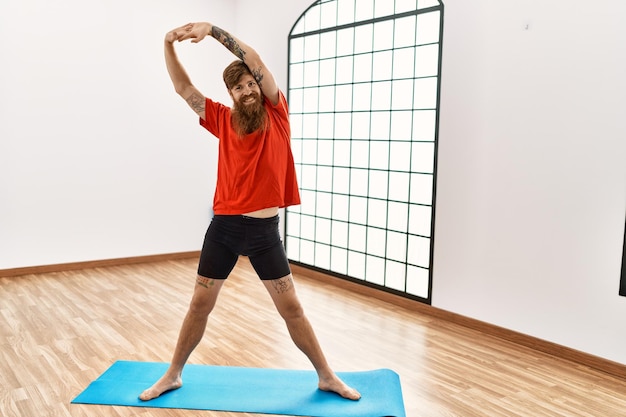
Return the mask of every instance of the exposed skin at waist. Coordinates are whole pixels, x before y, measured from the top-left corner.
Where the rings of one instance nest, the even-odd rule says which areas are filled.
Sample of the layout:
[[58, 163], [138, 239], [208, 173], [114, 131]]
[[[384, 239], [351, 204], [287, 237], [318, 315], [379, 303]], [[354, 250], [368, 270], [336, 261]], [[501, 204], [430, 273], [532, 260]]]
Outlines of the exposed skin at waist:
[[266, 208], [243, 214], [245, 216], [259, 218], [267, 218], [276, 216], [278, 213], [278, 207], [272, 207], [270, 208]]

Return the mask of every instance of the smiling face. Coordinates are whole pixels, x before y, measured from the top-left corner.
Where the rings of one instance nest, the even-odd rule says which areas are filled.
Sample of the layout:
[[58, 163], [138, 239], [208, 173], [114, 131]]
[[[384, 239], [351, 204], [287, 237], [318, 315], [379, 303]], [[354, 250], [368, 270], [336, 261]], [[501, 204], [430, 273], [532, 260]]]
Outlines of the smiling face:
[[261, 98], [261, 92], [260, 88], [251, 74], [244, 74], [234, 86], [229, 89], [229, 93], [234, 102], [235, 106], [249, 106], [260, 102]]
[[232, 119], [233, 127], [239, 136], [242, 137], [255, 131], [265, 126], [266, 115], [266, 111], [263, 105], [263, 96], [260, 88], [250, 73], [244, 73], [234, 85], [233, 87], [228, 90], [230, 95], [233, 100]]

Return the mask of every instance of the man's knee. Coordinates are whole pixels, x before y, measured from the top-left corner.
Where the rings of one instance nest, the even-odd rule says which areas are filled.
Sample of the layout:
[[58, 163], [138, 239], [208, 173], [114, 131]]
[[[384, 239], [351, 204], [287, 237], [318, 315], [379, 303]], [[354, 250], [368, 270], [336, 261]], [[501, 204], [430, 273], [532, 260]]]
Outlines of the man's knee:
[[219, 280], [207, 278], [201, 276], [197, 276], [196, 285], [192, 299], [189, 308], [191, 314], [208, 315], [214, 308], [223, 280]]
[[281, 316], [286, 320], [298, 319], [304, 316], [304, 310], [302, 306], [299, 301], [297, 299], [288, 301], [287, 303], [282, 303], [279, 308], [279, 312]]
[[213, 309], [214, 305], [205, 300], [194, 297], [191, 302], [189, 306], [189, 313], [195, 315], [201, 316], [202, 315], [209, 315]]

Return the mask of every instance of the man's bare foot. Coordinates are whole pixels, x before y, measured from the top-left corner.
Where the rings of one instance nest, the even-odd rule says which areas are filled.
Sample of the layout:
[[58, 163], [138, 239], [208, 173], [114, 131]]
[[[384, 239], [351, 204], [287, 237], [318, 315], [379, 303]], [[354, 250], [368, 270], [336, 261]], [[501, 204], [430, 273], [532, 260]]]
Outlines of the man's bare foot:
[[165, 375], [160, 379], [152, 386], [144, 391], [139, 395], [139, 399], [143, 401], [147, 401], [158, 397], [165, 392], [174, 390], [180, 388], [182, 385], [182, 379], [178, 376], [173, 379], [168, 377]]
[[361, 394], [356, 390], [352, 388], [347, 385], [340, 379], [335, 375], [333, 379], [327, 380], [320, 380], [319, 385], [318, 384], [319, 389], [325, 391], [334, 392], [346, 399], [354, 400], [358, 400], [361, 398]]

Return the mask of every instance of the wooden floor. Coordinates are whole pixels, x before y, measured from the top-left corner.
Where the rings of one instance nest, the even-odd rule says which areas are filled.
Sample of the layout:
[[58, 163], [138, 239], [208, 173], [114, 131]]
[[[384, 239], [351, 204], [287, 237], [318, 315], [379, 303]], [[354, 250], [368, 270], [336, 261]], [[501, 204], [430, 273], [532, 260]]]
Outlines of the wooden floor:
[[[0, 417], [85, 416], [190, 416], [241, 417], [253, 414], [69, 404], [71, 400], [116, 360], [169, 361], [194, 283], [196, 260], [189, 259], [5, 278], [0, 278]], [[407, 417], [430, 416], [626, 416], [626, 381], [447, 322], [296, 274], [299, 294], [331, 365], [337, 372], [389, 368], [400, 374]], [[296, 369], [312, 369], [307, 359], [292, 343], [263, 286], [258, 281], [246, 258], [242, 258], [224, 287], [203, 341], [190, 358], [190, 363]]]

